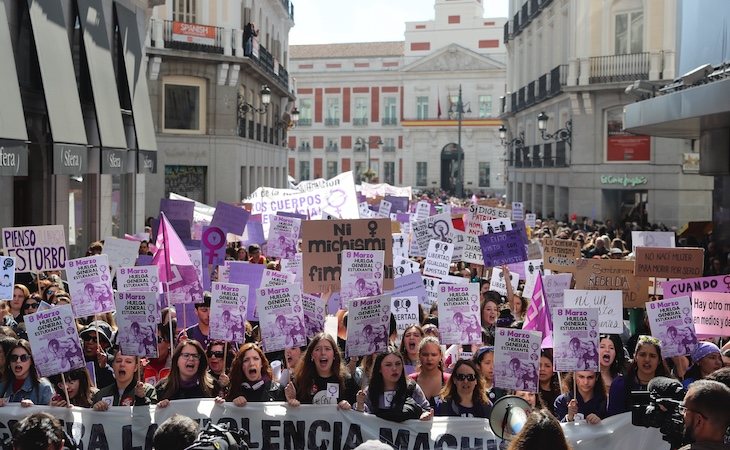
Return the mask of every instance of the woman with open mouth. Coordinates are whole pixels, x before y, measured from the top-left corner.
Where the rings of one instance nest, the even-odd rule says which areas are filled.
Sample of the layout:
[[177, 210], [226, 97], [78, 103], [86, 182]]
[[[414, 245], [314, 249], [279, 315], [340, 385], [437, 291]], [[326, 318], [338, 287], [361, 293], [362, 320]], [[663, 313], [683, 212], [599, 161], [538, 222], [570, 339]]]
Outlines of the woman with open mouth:
[[661, 349], [661, 344], [659, 340], [651, 336], [642, 335], [638, 339], [633, 359], [630, 364], [625, 376], [620, 376], [613, 381], [609, 394], [609, 399], [607, 415], [610, 416], [630, 411], [631, 391], [646, 391], [651, 380], [658, 376], [668, 377], [672, 376], [662, 356]]
[[430, 420], [433, 416], [433, 410], [420, 387], [412, 380], [406, 380], [403, 357], [398, 349], [390, 346], [385, 352], [377, 355], [373, 367], [372, 376], [369, 386], [358, 392], [355, 410], [363, 412], [370, 412], [381, 418], [398, 422], [410, 419]]
[[140, 380], [138, 376], [140, 365], [140, 360], [139, 356], [125, 355], [120, 351], [117, 351], [112, 361], [112, 368], [114, 372], [115, 379], [115, 383], [104, 387], [95, 393], [92, 398], [93, 405], [93, 409], [97, 411], [106, 411], [111, 406], [143, 406], [157, 403], [157, 394], [153, 386]]
[[409, 326], [404, 330], [400, 348], [400, 352], [404, 359], [406, 376], [409, 376], [417, 370], [419, 362], [419, 345], [425, 334], [419, 325], [414, 324]]
[[208, 365], [205, 352], [201, 344], [197, 340], [189, 339], [178, 344], [172, 356], [171, 369], [169, 376], [159, 382], [156, 387], [158, 400], [157, 407], [164, 408], [169, 406], [171, 400], [201, 398], [214, 398], [213, 378], [208, 372]]
[[292, 380], [295, 367], [296, 367], [305, 352], [307, 347], [299, 347], [285, 348], [284, 353], [284, 361], [283, 361], [285, 368], [281, 371], [281, 375], [278, 382], [283, 386], [285, 386]]
[[557, 372], [554, 372], [553, 357], [553, 349], [549, 348], [541, 349], [539, 372], [538, 370], [539, 388], [539, 395], [543, 404], [554, 416], [555, 412], [554, 403], [558, 396], [562, 395], [560, 381]]
[[241, 346], [232, 364], [230, 373], [231, 387], [225, 399], [221, 397], [216, 397], [216, 403], [222, 403], [227, 400], [242, 408], [249, 402], [283, 401], [285, 399], [283, 387], [277, 381], [273, 380], [273, 372], [268, 360], [259, 346], [253, 343], [248, 343]]
[[49, 405], [53, 394], [52, 384], [45, 378], [39, 378], [32, 355], [30, 343], [26, 340], [20, 338], [12, 347], [7, 359], [6, 367], [7, 379], [0, 401], [0, 405], [4, 405], [9, 402], [20, 402], [21, 406], [26, 407], [37, 405]]
[[601, 334], [599, 338], [599, 362], [602, 380], [608, 392], [610, 389], [611, 385], [616, 378], [624, 373], [624, 352], [623, 345], [619, 336], [615, 334]]
[[301, 404], [336, 404], [339, 409], [349, 410], [354, 402], [358, 388], [353, 378], [344, 365], [337, 343], [333, 337], [326, 333], [319, 333], [313, 337], [304, 355], [294, 371], [294, 380], [288, 383], [285, 389], [286, 399], [290, 406], [295, 407]]

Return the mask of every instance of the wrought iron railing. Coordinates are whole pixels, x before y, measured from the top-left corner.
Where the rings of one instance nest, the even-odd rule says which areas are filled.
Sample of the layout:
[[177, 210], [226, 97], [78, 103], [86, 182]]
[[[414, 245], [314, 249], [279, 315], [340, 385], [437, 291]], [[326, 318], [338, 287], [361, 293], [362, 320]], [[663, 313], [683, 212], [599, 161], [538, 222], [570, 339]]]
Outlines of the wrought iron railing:
[[589, 83], [608, 83], [641, 80], [645, 80], [649, 79], [650, 64], [650, 54], [647, 52], [639, 53], [592, 57], [590, 59], [590, 68]]

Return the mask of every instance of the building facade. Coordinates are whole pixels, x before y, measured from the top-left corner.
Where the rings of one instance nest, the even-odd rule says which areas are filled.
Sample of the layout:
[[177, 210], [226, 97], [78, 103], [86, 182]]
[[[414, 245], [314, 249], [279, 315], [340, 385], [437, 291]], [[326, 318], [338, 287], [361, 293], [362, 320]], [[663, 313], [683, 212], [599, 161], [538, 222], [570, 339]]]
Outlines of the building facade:
[[298, 124], [291, 130], [288, 145], [290, 149], [289, 173], [297, 180], [332, 176], [351, 169], [358, 181], [363, 179], [399, 185], [409, 185], [422, 190], [444, 190], [453, 194], [463, 185], [464, 191], [500, 195], [504, 192], [503, 154], [498, 135], [499, 125], [497, 99], [504, 93], [506, 52], [500, 37], [505, 19], [485, 19], [481, 0], [436, 0], [434, 20], [406, 23], [405, 41], [291, 46], [291, 72], [297, 81], [297, 107], [300, 112]]
[[[508, 50], [508, 92], [501, 104], [506, 129], [505, 146], [507, 150], [508, 196], [510, 200], [524, 202], [525, 208], [544, 216], [575, 215], [617, 222], [630, 221], [678, 226], [692, 220], [708, 220], [711, 215], [712, 182], [682, 163], [695, 151], [691, 140], [675, 140], [627, 133], [624, 129], [623, 112], [625, 105], [635, 102], [643, 90], [650, 90], [675, 77], [677, 1], [620, 0], [609, 2], [598, 0], [510, 0], [510, 21], [505, 25], [503, 37]], [[538, 114], [545, 112], [547, 123], [544, 133], [538, 126]], [[635, 80], [641, 80], [631, 95], [624, 92]]]
[[[185, 0], [168, 0], [154, 9], [148, 42], [150, 98], [159, 151], [159, 177], [146, 179], [147, 200], [145, 209], [150, 216], [159, 210], [159, 200], [173, 192], [210, 205], [218, 201], [239, 203], [259, 186], [285, 187], [287, 182], [287, 159], [286, 136], [290, 123], [289, 112], [293, 105], [293, 91], [287, 70], [289, 29], [294, 25], [294, 5], [287, 0], [215, 0], [207, 1]], [[251, 23], [258, 33], [249, 40], [243, 30]]]
[[3, 98], [0, 104], [0, 227], [57, 224], [65, 225], [70, 258], [83, 256], [90, 241], [137, 231], [144, 224], [144, 174], [155, 172], [156, 145], [146, 84], [144, 50], [145, 27], [151, 11], [147, 0], [41, 0], [27, 1], [1, 0], [0, 6], [0, 76], [3, 86]]

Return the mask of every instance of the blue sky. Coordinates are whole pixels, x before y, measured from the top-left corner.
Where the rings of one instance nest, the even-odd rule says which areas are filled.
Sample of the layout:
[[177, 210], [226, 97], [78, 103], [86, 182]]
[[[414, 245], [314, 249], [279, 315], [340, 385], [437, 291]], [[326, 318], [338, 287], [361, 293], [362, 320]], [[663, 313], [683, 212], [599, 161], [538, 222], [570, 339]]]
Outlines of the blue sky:
[[[395, 41], [404, 39], [405, 22], [410, 21], [432, 20], [434, 16], [434, 0], [293, 0], [295, 25], [290, 32], [289, 39], [290, 45], [356, 42]], [[485, 0], [485, 17], [506, 17], [508, 12], [508, 0]]]

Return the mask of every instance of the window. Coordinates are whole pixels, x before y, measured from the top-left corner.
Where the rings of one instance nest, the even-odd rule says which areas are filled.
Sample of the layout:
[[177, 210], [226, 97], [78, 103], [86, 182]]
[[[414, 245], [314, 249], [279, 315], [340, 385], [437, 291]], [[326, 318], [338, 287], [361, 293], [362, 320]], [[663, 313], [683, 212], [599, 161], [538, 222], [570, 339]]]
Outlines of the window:
[[643, 50], [643, 11], [618, 14], [615, 17], [615, 54], [641, 53]]
[[384, 182], [395, 186], [395, 162], [390, 162], [386, 161], [384, 164]]
[[326, 114], [325, 125], [335, 126], [339, 125], [340, 117], [340, 105], [339, 98], [335, 97], [329, 97], [326, 101]]
[[416, 186], [427, 186], [427, 162], [417, 162], [416, 179]]
[[305, 99], [299, 99], [299, 120], [296, 126], [311, 126], [312, 122], [312, 101], [310, 97]]
[[299, 164], [299, 179], [300, 181], [307, 180], [311, 179], [310, 174], [310, 162], [308, 161], [300, 161]]
[[383, 100], [384, 106], [382, 124], [385, 125], [397, 125], [396, 97], [384, 97]]
[[327, 179], [332, 178], [338, 175], [338, 162], [336, 161], [329, 161], [327, 162], [326, 171], [326, 177]]
[[206, 203], [206, 183], [207, 167], [203, 166], [191, 166], [165, 165], [165, 197], [168, 197], [171, 191], [202, 203]]
[[355, 180], [358, 181], [362, 179], [362, 175], [366, 170], [366, 163], [362, 161], [356, 161], [355, 164]]
[[369, 108], [368, 99], [364, 97], [356, 97], [355, 100], [355, 111], [353, 121], [353, 125], [358, 126], [364, 126], [368, 124]]
[[196, 23], [197, 0], [173, 0], [173, 19], [174, 21], [190, 23]]
[[328, 137], [327, 142], [326, 150], [332, 152], [337, 152], [339, 147], [338, 142], [339, 140], [336, 138], [329, 138]]
[[487, 118], [492, 116], [492, 99], [491, 95], [480, 95], [478, 99], [479, 99], [479, 118]]
[[416, 110], [417, 119], [421, 120], [428, 119], [429, 115], [428, 108], [428, 97], [424, 96], [419, 96], [416, 100], [416, 106], [417, 112]]
[[395, 138], [391, 137], [387, 137], [383, 139], [383, 143], [382, 150], [387, 152], [390, 151], [395, 151], [396, 148], [395, 143]]
[[163, 132], [170, 132], [184, 134], [205, 134], [205, 81], [190, 77], [168, 77], [163, 80]]
[[486, 188], [490, 187], [490, 164], [487, 162], [479, 162], [479, 187], [482, 188], [486, 187]]

